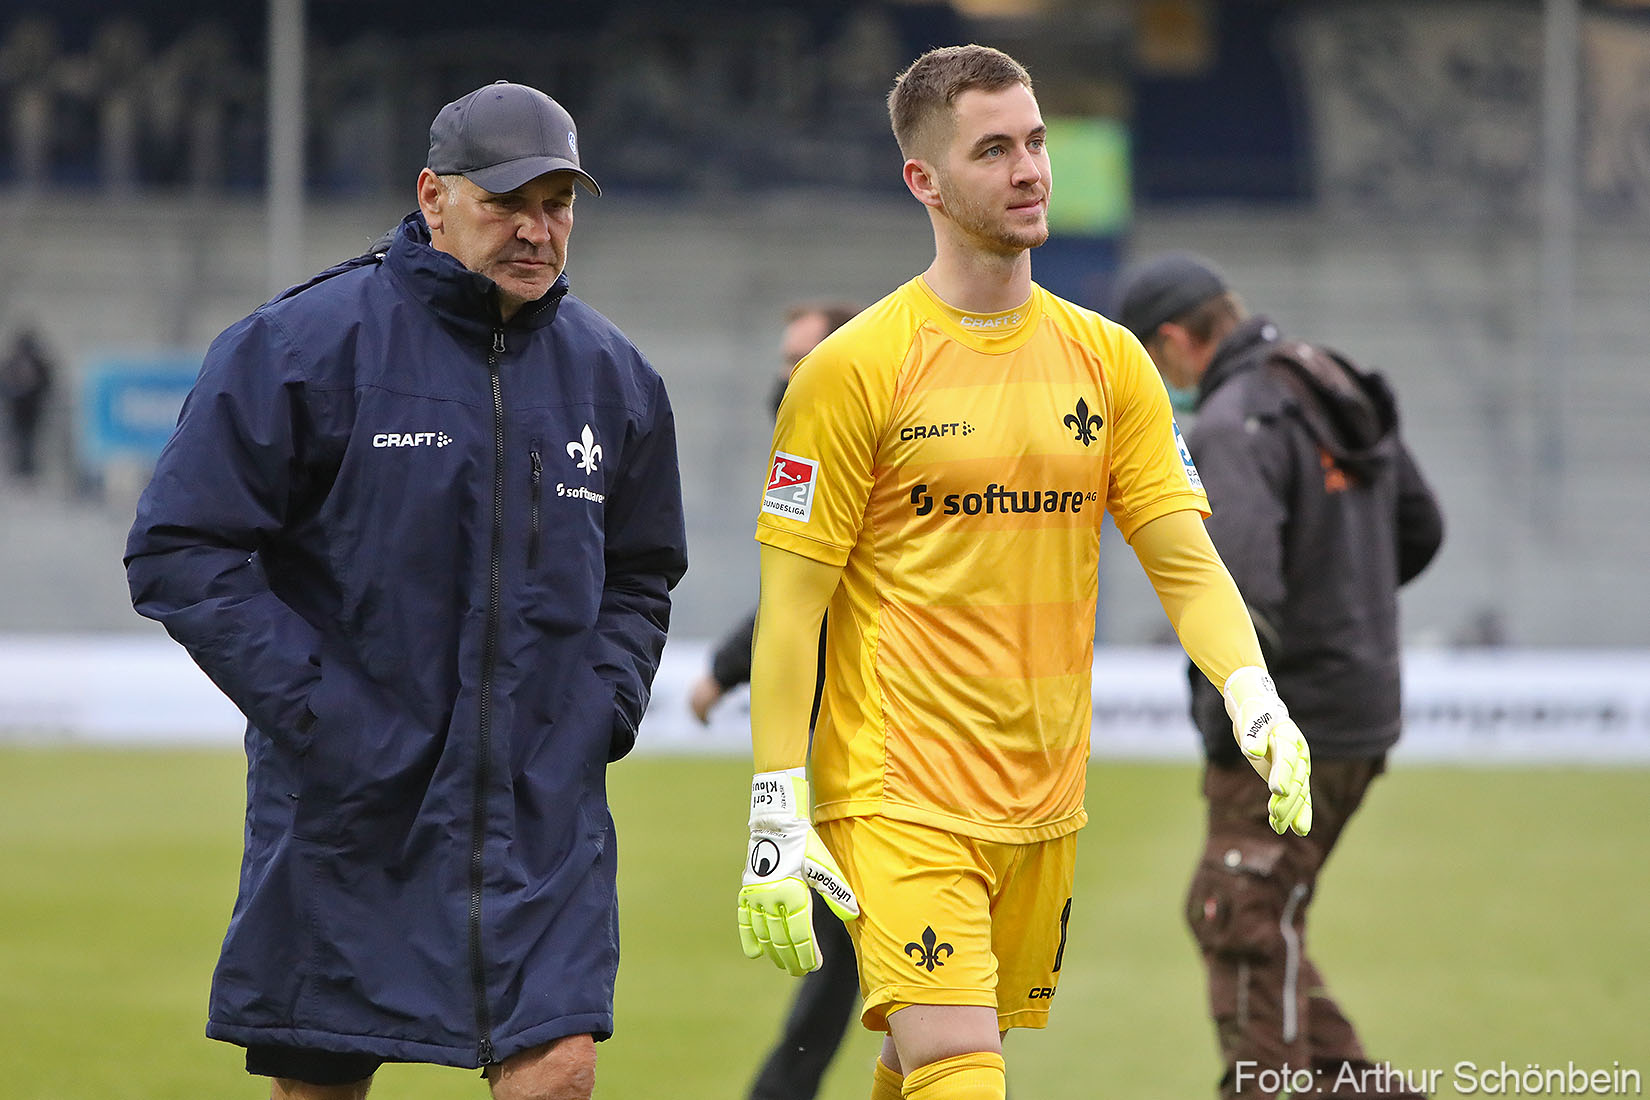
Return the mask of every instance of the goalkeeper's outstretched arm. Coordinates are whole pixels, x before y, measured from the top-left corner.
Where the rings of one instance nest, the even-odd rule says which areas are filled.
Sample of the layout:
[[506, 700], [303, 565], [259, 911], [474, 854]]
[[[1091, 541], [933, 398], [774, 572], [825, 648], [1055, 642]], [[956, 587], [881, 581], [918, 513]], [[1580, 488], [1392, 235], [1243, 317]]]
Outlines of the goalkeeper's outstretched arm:
[[1306, 742], [1276, 693], [1245, 603], [1195, 511], [1183, 510], [1149, 521], [1135, 532], [1131, 542], [1187, 654], [1212, 683], [1221, 687], [1238, 745], [1271, 789], [1269, 815], [1272, 828], [1280, 833], [1289, 828], [1304, 836], [1311, 826], [1310, 757]]

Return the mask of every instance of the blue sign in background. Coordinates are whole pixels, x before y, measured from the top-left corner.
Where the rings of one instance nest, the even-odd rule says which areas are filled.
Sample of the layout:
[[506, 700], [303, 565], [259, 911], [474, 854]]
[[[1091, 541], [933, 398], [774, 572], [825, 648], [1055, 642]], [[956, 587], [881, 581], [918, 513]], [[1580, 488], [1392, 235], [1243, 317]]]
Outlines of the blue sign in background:
[[153, 462], [173, 432], [180, 408], [199, 371], [198, 354], [164, 352], [137, 356], [110, 356], [91, 362], [84, 372], [80, 418], [80, 449], [83, 461], [94, 468], [117, 458]]

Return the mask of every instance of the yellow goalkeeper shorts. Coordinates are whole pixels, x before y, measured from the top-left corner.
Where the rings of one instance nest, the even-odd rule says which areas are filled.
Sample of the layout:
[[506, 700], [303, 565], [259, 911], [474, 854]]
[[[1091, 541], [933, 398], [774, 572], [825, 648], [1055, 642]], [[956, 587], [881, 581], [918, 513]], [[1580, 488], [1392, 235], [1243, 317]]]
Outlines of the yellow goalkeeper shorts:
[[1066, 948], [1077, 834], [1026, 844], [993, 843], [879, 815], [828, 820], [815, 826], [858, 897], [862, 916], [848, 924], [856, 948], [864, 1005], [861, 1019], [867, 1028], [886, 1032], [888, 1011], [904, 1005], [975, 1005], [995, 1008], [1001, 1029], [1045, 1026]]

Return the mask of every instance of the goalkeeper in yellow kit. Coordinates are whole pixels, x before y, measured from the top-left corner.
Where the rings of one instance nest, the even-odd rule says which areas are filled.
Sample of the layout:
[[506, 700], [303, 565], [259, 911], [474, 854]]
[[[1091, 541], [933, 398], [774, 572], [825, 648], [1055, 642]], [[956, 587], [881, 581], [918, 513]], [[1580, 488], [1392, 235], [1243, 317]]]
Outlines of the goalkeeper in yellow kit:
[[[1306, 744], [1273, 689], [1242, 600], [1204, 532], [1205, 499], [1152, 362], [1128, 331], [1033, 284], [1028, 251], [1045, 241], [1052, 180], [1043, 124], [1026, 70], [999, 50], [967, 45], [929, 51], [899, 77], [888, 102], [909, 191], [929, 210], [937, 248], [932, 266], [827, 338], [796, 369], [780, 410], [759, 520], [761, 591], [751, 677], [755, 772], [739, 923], [743, 949], [801, 975], [819, 964], [810, 929], [811, 886], [849, 926], [857, 948], [866, 1026], [888, 1033], [873, 1079], [872, 1100], [1001, 1100], [1005, 1091], [1001, 1036], [1010, 1027], [1044, 1027], [1062, 966], [1089, 747], [1091, 670], [1101, 514], [1108, 511], [1146, 569], [1188, 654], [1224, 692], [1238, 742], [1271, 789], [1271, 826], [1306, 833], [1311, 821]], [[829, 608], [824, 702], [810, 747], [809, 724], [820, 623]]]

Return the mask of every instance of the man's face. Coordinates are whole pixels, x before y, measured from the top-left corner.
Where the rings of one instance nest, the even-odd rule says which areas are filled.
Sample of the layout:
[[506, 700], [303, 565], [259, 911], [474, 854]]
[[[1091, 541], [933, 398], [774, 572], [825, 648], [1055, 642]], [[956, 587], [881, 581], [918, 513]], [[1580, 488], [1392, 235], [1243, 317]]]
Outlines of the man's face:
[[780, 349], [786, 375], [828, 334], [829, 321], [823, 313], [814, 312], [802, 314], [788, 323], [783, 331]]
[[776, 413], [793, 371], [803, 358], [829, 334], [830, 322], [824, 312], [808, 312], [788, 322], [782, 334], [780, 349], [783, 366], [774, 378], [770, 394], [770, 406]]
[[1048, 237], [1047, 206], [1053, 180], [1045, 143], [1046, 129], [1031, 91], [1019, 83], [997, 91], [968, 90], [954, 101], [954, 127], [949, 146], [935, 168], [934, 176], [944, 212], [956, 226], [988, 250], [1009, 255], [1041, 245]]
[[1165, 321], [1144, 345], [1167, 385], [1176, 389], [1187, 390], [1195, 388], [1212, 361], [1219, 344], [1218, 338], [1199, 341], [1183, 324]]
[[568, 241], [573, 222], [574, 176], [569, 172], [546, 173], [502, 195], [489, 192], [463, 177], [450, 190], [426, 168], [419, 181], [419, 200], [436, 249], [452, 255], [470, 270], [489, 278], [498, 286], [501, 313], [507, 320], [524, 304], [542, 298], [565, 267]]

